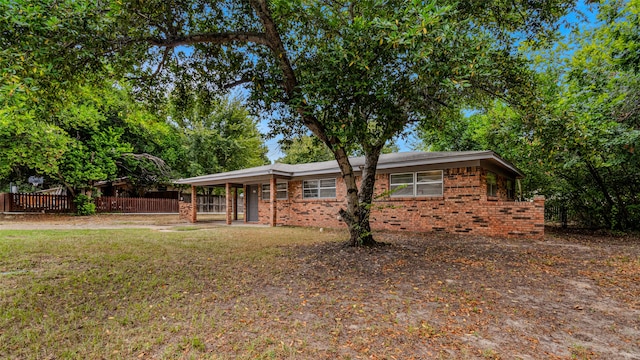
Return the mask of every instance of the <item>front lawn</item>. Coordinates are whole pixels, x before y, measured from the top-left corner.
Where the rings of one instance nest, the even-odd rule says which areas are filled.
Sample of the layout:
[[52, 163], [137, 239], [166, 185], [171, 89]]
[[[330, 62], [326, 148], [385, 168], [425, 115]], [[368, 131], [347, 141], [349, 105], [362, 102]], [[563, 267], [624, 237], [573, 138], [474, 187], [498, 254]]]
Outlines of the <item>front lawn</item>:
[[0, 231], [0, 358], [23, 359], [119, 359], [141, 358], [218, 359], [408, 359], [412, 358], [479, 359], [497, 358], [640, 359], [640, 239], [565, 235], [549, 235], [544, 243], [447, 235], [379, 234], [377, 238], [390, 245], [373, 249], [342, 248], [337, 241], [347, 238], [344, 232], [294, 228], [188, 227], [165, 231], [134, 229], [106, 230], [82, 230]]

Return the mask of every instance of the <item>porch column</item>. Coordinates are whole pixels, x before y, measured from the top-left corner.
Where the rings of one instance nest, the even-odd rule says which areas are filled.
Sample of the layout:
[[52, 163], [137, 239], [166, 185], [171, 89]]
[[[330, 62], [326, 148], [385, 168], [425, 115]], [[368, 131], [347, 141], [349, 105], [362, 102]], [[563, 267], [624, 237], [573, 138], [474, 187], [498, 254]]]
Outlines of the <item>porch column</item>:
[[234, 197], [233, 204], [234, 213], [233, 216], [233, 220], [236, 221], [238, 220], [238, 195], [239, 189], [238, 187], [234, 187], [233, 196]]
[[191, 189], [191, 207], [190, 222], [194, 224], [197, 220], [197, 199], [196, 186], [192, 184]]
[[247, 205], [247, 198], [248, 190], [247, 185], [243, 185], [243, 194], [244, 192], [243, 201], [243, 206], [244, 214], [243, 219], [244, 223], [247, 223], [247, 212], [248, 214]]
[[230, 182], [225, 184], [226, 192], [226, 224], [231, 226], [232, 222], [232, 205], [231, 186]]
[[270, 181], [270, 226], [275, 227], [277, 224], [277, 181], [276, 177], [272, 174]]

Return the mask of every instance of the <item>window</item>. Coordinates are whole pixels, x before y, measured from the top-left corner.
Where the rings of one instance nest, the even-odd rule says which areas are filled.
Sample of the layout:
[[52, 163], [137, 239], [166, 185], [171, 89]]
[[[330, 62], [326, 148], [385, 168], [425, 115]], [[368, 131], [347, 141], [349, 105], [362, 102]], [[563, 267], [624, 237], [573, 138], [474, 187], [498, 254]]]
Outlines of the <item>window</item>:
[[514, 180], [510, 179], [509, 178], [506, 182], [507, 198], [510, 199], [514, 199], [515, 197]]
[[497, 175], [491, 172], [487, 172], [486, 176], [487, 190], [487, 196], [491, 196], [493, 197], [497, 196]]
[[316, 180], [307, 180], [303, 181], [303, 198], [336, 198], [336, 179], [318, 179]]
[[405, 197], [409, 196], [413, 197], [420, 196], [443, 196], [443, 170], [435, 170], [433, 171], [428, 171], [412, 173], [408, 173], [390, 174], [390, 188], [392, 197]]
[[[288, 183], [284, 182], [282, 183], [277, 183], [276, 188], [276, 199], [280, 200], [281, 199], [287, 199], [288, 197]], [[262, 200], [266, 201], [270, 201], [270, 184], [262, 184]]]

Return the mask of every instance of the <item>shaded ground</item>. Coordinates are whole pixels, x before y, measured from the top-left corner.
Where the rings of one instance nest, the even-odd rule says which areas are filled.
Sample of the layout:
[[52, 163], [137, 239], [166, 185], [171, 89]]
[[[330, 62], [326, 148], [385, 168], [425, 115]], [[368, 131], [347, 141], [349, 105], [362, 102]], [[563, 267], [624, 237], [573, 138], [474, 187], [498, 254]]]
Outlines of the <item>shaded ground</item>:
[[[304, 359], [640, 359], [640, 239], [636, 237], [611, 237], [594, 234], [549, 233], [544, 241], [507, 240], [467, 236], [397, 233], [376, 234], [388, 246], [372, 249], [343, 248], [337, 240], [346, 237], [345, 233], [291, 228], [232, 228], [207, 225], [163, 224], [160, 218], [145, 221], [174, 230], [191, 230], [167, 233], [125, 230], [80, 233], [72, 242], [61, 240], [75, 233], [50, 232], [49, 249], [39, 242], [17, 250], [13, 241], [31, 241], [19, 232], [0, 233], [0, 273], [0, 288], [4, 288], [0, 302], [0, 358], [85, 358], [97, 356], [105, 358]], [[17, 222], [0, 218], [0, 230]], [[70, 352], [60, 354], [53, 344], [63, 344]]]
[[[537, 242], [455, 236], [385, 234], [378, 236], [391, 244], [381, 249], [340, 249], [332, 244], [318, 244], [299, 251], [300, 278], [306, 280], [306, 285], [298, 290], [307, 307], [323, 309], [322, 317], [335, 317], [341, 331], [339, 343], [354, 344], [358, 351], [373, 354], [385, 353], [401, 358], [430, 358], [436, 355], [447, 358], [518, 358], [522, 359], [565, 358], [640, 359], [640, 264], [638, 239], [552, 234], [544, 242]], [[408, 351], [399, 351], [395, 355], [389, 348], [405, 348], [407, 343], [413, 343]]]

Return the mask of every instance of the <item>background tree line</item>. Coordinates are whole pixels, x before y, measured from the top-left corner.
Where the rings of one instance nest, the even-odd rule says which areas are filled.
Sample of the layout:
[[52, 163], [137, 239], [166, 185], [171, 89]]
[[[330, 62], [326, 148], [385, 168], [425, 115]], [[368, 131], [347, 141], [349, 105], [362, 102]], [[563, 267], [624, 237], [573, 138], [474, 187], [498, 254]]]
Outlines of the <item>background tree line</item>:
[[23, 191], [31, 190], [26, 181], [29, 176], [43, 176], [47, 185], [62, 184], [72, 195], [92, 187], [95, 182], [127, 177], [137, 192], [132, 196], [140, 196], [150, 188], [170, 184], [171, 179], [201, 175], [261, 165], [267, 162], [263, 138], [257, 128], [257, 120], [251, 116], [238, 100], [214, 96], [206, 90], [179, 88], [173, 89], [162, 102], [156, 102], [152, 106], [136, 99], [133, 92], [126, 81], [105, 81], [77, 87], [71, 91], [56, 108], [42, 107], [35, 101], [21, 94], [5, 94], [3, 106], [0, 111], [0, 189], [8, 190], [9, 183], [19, 184]]
[[524, 181], [525, 195], [541, 194], [547, 196], [547, 206], [562, 206], [569, 212], [569, 216], [584, 226], [618, 229], [640, 229], [640, 156], [638, 152], [640, 141], [640, 57], [640, 1], [632, 0], [627, 2], [605, 2], [598, 6], [598, 24], [579, 27], [549, 49], [540, 51], [524, 48], [525, 53], [530, 57], [537, 76], [538, 99], [529, 112], [518, 112], [503, 101], [496, 101], [493, 107], [485, 111], [461, 113], [438, 127], [422, 127], [420, 131], [422, 142], [419, 147], [429, 150], [469, 150], [492, 149], [524, 170], [527, 177]]
[[[263, 138], [257, 129], [257, 120], [238, 100], [223, 94], [216, 94], [205, 87], [175, 86], [152, 92], [140, 86], [145, 77], [115, 76], [114, 67], [97, 60], [98, 51], [71, 45], [77, 43], [76, 37], [91, 37], [90, 27], [103, 16], [92, 3], [79, 1], [46, 1], [6, 2], [0, 3], [0, 191], [8, 190], [9, 183], [19, 184], [24, 191], [33, 190], [26, 182], [31, 175], [44, 177], [45, 185], [61, 185], [74, 195], [93, 186], [94, 182], [126, 177], [140, 193], [153, 186], [165, 185], [175, 178], [194, 176], [264, 164], [267, 160]], [[82, 53], [88, 57], [65, 57], [65, 51]], [[98, 36], [90, 39], [100, 42]]]

